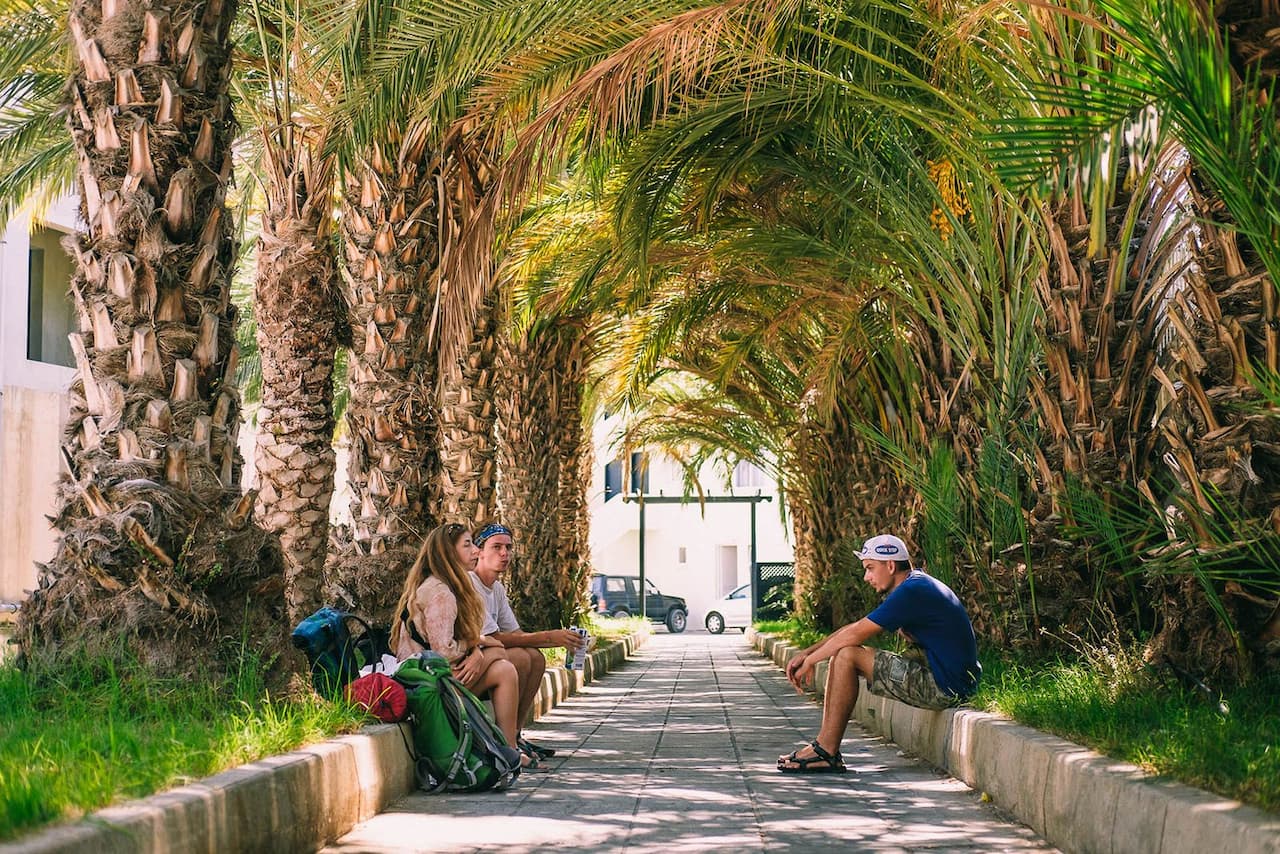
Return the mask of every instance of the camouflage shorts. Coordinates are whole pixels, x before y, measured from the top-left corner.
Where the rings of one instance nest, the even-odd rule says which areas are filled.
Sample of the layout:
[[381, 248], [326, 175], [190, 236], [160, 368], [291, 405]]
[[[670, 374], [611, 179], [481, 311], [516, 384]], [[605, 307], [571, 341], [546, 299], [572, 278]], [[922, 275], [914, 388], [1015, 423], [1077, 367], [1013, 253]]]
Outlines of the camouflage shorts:
[[940, 689], [937, 685], [927, 663], [883, 650], [875, 650], [872, 679], [868, 687], [871, 692], [878, 695], [891, 697], [916, 707], [937, 710], [960, 704], [961, 699]]

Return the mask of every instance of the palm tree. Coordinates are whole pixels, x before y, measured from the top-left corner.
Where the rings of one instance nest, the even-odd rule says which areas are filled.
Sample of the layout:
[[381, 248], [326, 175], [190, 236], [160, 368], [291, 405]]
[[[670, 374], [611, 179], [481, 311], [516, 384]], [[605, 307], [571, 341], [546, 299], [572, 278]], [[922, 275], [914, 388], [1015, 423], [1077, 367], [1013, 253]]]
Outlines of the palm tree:
[[[499, 388], [496, 365], [499, 347], [500, 294], [491, 286], [483, 287], [487, 294], [477, 307], [470, 326], [459, 325], [464, 338], [445, 348], [439, 394], [440, 512], [442, 517], [461, 521], [474, 529], [494, 518], [497, 467], [494, 428], [497, 417], [495, 393]], [[462, 235], [474, 210], [486, 193], [492, 171], [492, 159], [480, 144], [454, 150], [456, 158], [449, 185], [454, 202], [450, 210], [450, 232], [455, 235]]]
[[236, 252], [225, 204], [234, 128], [227, 92], [234, 2], [73, 4], [69, 20], [74, 69], [66, 91], [86, 231], [68, 240], [77, 264], [72, 286], [83, 331], [71, 335], [78, 368], [63, 454], [66, 465], [55, 523], [60, 532], [57, 551], [21, 614], [19, 633], [29, 655], [122, 637], [144, 661], [162, 668], [204, 667], [224, 638], [248, 636], [269, 644], [278, 640], [280, 561], [265, 534], [249, 523], [252, 495], [241, 495], [235, 437], [239, 426], [230, 282]]
[[73, 185], [76, 165], [73, 143], [60, 109], [69, 66], [65, 48], [68, 16], [65, 2], [32, 0], [12, 3], [0, 12], [0, 36], [7, 47], [0, 57], [0, 220], [7, 222], [16, 207], [27, 199], [54, 200], [68, 193]]
[[[629, 158], [636, 167], [629, 185], [619, 192], [619, 217], [639, 275], [631, 305], [656, 304], [674, 314], [669, 305], [681, 291], [694, 294], [680, 304], [732, 337], [721, 342], [729, 367], [710, 365], [698, 355], [718, 342], [694, 321], [653, 321], [648, 354], [633, 360], [637, 377], [701, 364], [701, 374], [714, 389], [723, 387], [760, 340], [781, 339], [796, 324], [787, 344], [801, 342], [795, 362], [824, 353], [828, 331], [838, 343], [840, 337], [814, 316], [826, 306], [805, 311], [786, 299], [833, 292], [835, 302], [864, 302], [875, 278], [861, 278], [836, 262], [809, 276], [810, 288], [792, 286], [781, 262], [764, 274], [731, 245], [712, 255], [715, 233], [704, 235], [723, 219], [725, 233], [735, 234], [733, 224], [777, 227], [778, 218], [797, 217], [812, 202], [795, 183], [796, 151], [821, 151], [822, 142], [796, 133], [815, 117], [803, 105], [825, 101], [801, 86], [769, 88], [760, 81], [770, 79], [756, 42], [744, 37], [775, 8], [769, 4], [736, 4], [701, 10], [661, 24], [582, 75], [523, 136], [512, 165], [500, 176], [514, 187], [531, 175], [526, 167], [547, 139], [559, 140], [584, 108], [596, 138], [657, 126]], [[761, 298], [741, 329], [725, 321], [732, 290], [775, 287], [773, 302]], [[785, 16], [768, 24], [771, 39], [796, 52], [784, 58], [789, 64], [810, 59], [803, 26], [788, 30]], [[832, 438], [830, 412], [841, 412], [849, 391], [838, 389], [815, 408], [815, 440]], [[829, 509], [836, 522], [824, 529], [848, 531], [848, 505], [815, 494], [813, 506]], [[795, 413], [810, 388], [802, 367], [785, 404]], [[735, 405], [751, 410], [750, 397], [772, 389], [743, 378]], [[765, 422], [779, 434], [795, 435], [796, 418]], [[833, 561], [802, 568], [802, 573], [830, 572]], [[672, 274], [676, 277], [671, 292], [653, 286]], [[678, 434], [695, 428], [692, 418], [671, 432]], [[686, 175], [702, 182], [686, 194]], [[702, 100], [690, 94], [698, 90], [715, 93]], [[693, 43], [699, 49], [670, 59]], [[845, 366], [844, 359], [830, 358], [828, 365]], [[849, 219], [845, 217], [830, 225], [833, 232]], [[671, 221], [693, 222], [682, 230]], [[804, 203], [785, 208], [788, 198]]]
[[321, 605], [335, 467], [333, 393], [333, 375], [340, 307], [332, 233], [335, 154], [328, 150], [330, 119], [321, 112], [333, 94], [336, 73], [319, 65], [311, 28], [301, 9], [290, 4], [251, 0], [252, 21], [261, 63], [242, 84], [243, 98], [252, 113], [260, 147], [262, 218], [257, 255], [254, 314], [262, 370], [255, 466], [260, 484], [255, 516], [263, 527], [279, 536], [285, 563], [285, 596], [290, 622], [296, 623]]
[[583, 266], [597, 267], [608, 242], [600, 238], [600, 213], [591, 196], [579, 197], [572, 181], [566, 181], [526, 211], [519, 228], [506, 240], [498, 279], [505, 307], [499, 351], [497, 446], [500, 478], [498, 501], [500, 517], [517, 532], [520, 547], [512, 568], [517, 614], [531, 626], [567, 625], [580, 618], [591, 568], [589, 543], [590, 523], [587, 491], [592, 480], [593, 458], [584, 409], [589, 373], [600, 331], [599, 293], [582, 281], [570, 278]]
[[439, 261], [436, 188], [430, 125], [421, 121], [400, 134], [390, 128], [382, 139], [370, 142], [355, 165], [345, 172], [342, 214], [343, 272], [352, 342], [349, 371], [350, 397], [346, 418], [351, 445], [348, 473], [353, 531], [334, 556], [329, 581], [346, 600], [374, 618], [387, 618], [396, 598], [397, 579], [411, 563], [420, 541], [438, 518], [438, 452], [437, 355], [428, 345], [432, 305], [432, 278]]
[[496, 478], [493, 384], [497, 375], [497, 324], [502, 301], [491, 286], [493, 246], [485, 246], [474, 278], [453, 273], [458, 262], [445, 263], [472, 217], [472, 208], [485, 201], [499, 132], [465, 115], [466, 99], [483, 74], [500, 70], [510, 55], [537, 41], [546, 56], [560, 57], [567, 48], [551, 49], [555, 32], [574, 54], [588, 53], [599, 40], [592, 28], [553, 4], [513, 14], [502, 4], [480, 5], [459, 16], [456, 7], [433, 11], [418, 4], [385, 4], [375, 9], [362, 7], [333, 25], [343, 38], [353, 156], [346, 169], [343, 218], [345, 277], [354, 343], [349, 410], [353, 535], [342, 543], [329, 572], [336, 595], [376, 615], [393, 605], [386, 579], [398, 577], [412, 560], [415, 539], [445, 517], [474, 524], [492, 515]]
[[[1011, 119], [997, 139], [1002, 169], [1012, 178], [1036, 177], [1074, 153], [1063, 174], [1075, 178], [1077, 165], [1106, 167], [1105, 139], [1137, 118], [1136, 143], [1110, 162], [1132, 171], [1125, 188], [1142, 187], [1119, 229], [1108, 228], [1104, 211], [1118, 181], [1092, 182], [1089, 196], [1068, 196], [1057, 266], [1069, 286], [1049, 301], [1055, 321], [1071, 335], [1050, 350], [1059, 399], [1047, 413], [1075, 410], [1074, 428], [1051, 417], [1068, 465], [1121, 512], [1095, 535], [1108, 544], [1102, 559], [1113, 564], [1143, 559], [1155, 622], [1154, 651], [1199, 667], [1208, 658], [1247, 677], [1272, 610], [1263, 595], [1276, 589], [1277, 550], [1269, 518], [1278, 496], [1265, 487], [1273, 460], [1254, 450], [1276, 430], [1259, 378], [1276, 362], [1275, 335], [1266, 329], [1275, 304], [1277, 155], [1275, 110], [1252, 68], [1240, 79], [1207, 13], [1196, 6], [1153, 0], [1137, 4], [1094, 3], [1070, 21], [1048, 15], [1035, 30], [1039, 38], [1021, 46], [1046, 73], [1086, 77], [1089, 87], [1064, 89], [1038, 82], [1031, 87], [1041, 111]], [[1115, 246], [1110, 274], [1098, 275], [1109, 244]], [[1089, 240], [1077, 240], [1070, 227], [1088, 225]], [[1067, 42], [1094, 46], [1089, 52], [1067, 51]], [[1148, 129], [1157, 119], [1159, 137]]]

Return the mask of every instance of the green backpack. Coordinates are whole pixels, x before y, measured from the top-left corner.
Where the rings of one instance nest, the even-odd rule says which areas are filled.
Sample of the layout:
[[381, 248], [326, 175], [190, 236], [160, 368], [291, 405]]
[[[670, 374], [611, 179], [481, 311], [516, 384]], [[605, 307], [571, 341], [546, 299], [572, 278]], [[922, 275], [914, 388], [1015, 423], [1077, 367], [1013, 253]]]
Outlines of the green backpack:
[[455, 678], [447, 661], [436, 653], [425, 652], [402, 663], [393, 677], [405, 687], [416, 755], [415, 774], [419, 787], [429, 792], [501, 790], [511, 786], [521, 769], [519, 751], [507, 745], [504, 736], [490, 717], [483, 703]]

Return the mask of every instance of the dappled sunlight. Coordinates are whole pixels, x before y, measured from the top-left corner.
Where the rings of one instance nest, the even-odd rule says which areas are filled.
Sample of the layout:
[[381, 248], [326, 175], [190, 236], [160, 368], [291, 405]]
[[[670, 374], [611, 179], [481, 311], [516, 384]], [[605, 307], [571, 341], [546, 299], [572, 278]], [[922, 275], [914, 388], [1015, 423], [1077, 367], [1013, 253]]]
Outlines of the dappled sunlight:
[[743, 644], [740, 640], [714, 636], [655, 636], [621, 673], [606, 676], [593, 693], [572, 698], [527, 729], [529, 737], [559, 751], [547, 764], [549, 773], [524, 773], [511, 790], [498, 794], [430, 796], [416, 793], [343, 839], [333, 852], [495, 850], [522, 852], [554, 848], [639, 851], [898, 851], [917, 848], [957, 848], [982, 851], [1049, 851], [1024, 827], [1006, 823], [965, 786], [903, 755], [896, 748], [851, 727], [842, 748], [852, 772], [844, 775], [780, 775], [775, 758], [812, 738], [819, 721], [819, 706], [797, 699], [777, 670], [758, 667], [755, 660], [721, 655], [713, 672], [708, 657]]

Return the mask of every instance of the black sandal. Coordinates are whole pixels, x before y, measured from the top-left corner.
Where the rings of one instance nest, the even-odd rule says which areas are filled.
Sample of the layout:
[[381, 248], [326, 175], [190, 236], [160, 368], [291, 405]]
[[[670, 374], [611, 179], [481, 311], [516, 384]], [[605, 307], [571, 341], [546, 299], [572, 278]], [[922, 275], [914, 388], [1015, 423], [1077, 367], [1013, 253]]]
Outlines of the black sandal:
[[[827, 751], [815, 740], [809, 745], [816, 755], [809, 757], [797, 756], [801, 748], [778, 760], [777, 769], [783, 773], [809, 774], [826, 773], [845, 773], [847, 769], [843, 762], [841, 754], [837, 751], [833, 754]], [[797, 763], [793, 766], [788, 766], [783, 763]]]
[[553, 749], [534, 744], [523, 737], [518, 738], [518, 745], [520, 749], [527, 753], [535, 756], [539, 759], [546, 759], [556, 756], [556, 751]]

